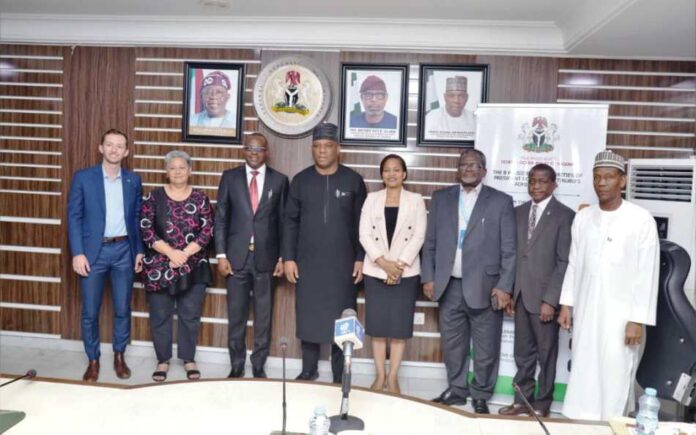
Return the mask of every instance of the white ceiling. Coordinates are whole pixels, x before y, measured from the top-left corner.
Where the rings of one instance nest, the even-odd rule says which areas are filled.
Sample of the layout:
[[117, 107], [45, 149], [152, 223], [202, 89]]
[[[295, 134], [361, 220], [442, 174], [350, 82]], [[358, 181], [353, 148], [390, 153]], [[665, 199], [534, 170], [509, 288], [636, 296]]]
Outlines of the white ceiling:
[[[93, 43], [280, 47], [307, 48], [345, 48], [463, 52], [486, 52], [649, 58], [696, 59], [696, 0], [313, 0], [0, 0], [0, 38], [4, 41], [56, 43]], [[202, 3], [227, 3], [224, 7]]]

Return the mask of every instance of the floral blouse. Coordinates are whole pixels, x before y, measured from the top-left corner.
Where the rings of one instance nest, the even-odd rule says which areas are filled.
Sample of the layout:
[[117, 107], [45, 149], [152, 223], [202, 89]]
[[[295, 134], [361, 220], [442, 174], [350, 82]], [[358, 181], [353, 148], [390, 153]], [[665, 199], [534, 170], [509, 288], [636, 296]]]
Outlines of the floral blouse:
[[[206, 249], [213, 237], [214, 213], [209, 200], [205, 193], [201, 190], [194, 188], [188, 198], [182, 201], [176, 201], [168, 197], [162, 187], [158, 193], [165, 196], [167, 204], [167, 215], [164, 222], [165, 236], [161, 239], [156, 230], [156, 222], [162, 218], [157, 216], [157, 203], [154, 191], [147, 194], [142, 204], [140, 224], [143, 242], [149, 249], [144, 259], [143, 276], [143, 283], [146, 290], [151, 291], [158, 291], [164, 288], [168, 288], [196, 270], [199, 266], [209, 268]], [[189, 258], [186, 264], [178, 268], [170, 268], [170, 261], [168, 257], [155, 251], [152, 247], [157, 240], [162, 240], [174, 249], [183, 250], [190, 242], [195, 242], [203, 248]]]

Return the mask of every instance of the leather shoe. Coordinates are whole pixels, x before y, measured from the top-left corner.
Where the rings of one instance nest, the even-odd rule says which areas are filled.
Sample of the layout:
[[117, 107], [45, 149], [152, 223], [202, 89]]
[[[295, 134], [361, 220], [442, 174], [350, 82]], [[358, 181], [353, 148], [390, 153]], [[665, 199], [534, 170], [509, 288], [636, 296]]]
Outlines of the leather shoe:
[[296, 380], [312, 381], [317, 379], [319, 376], [318, 371], [310, 372], [306, 372], [302, 371], [296, 378]]
[[245, 374], [245, 370], [244, 367], [233, 367], [227, 377], [230, 378], [243, 378]]
[[465, 405], [467, 401], [467, 396], [461, 396], [456, 393], [450, 388], [447, 388], [441, 395], [431, 401], [445, 405], [451, 406], [456, 405]]
[[527, 407], [521, 404], [513, 403], [513, 404], [502, 407], [498, 410], [498, 414], [508, 416], [517, 416], [529, 413]]
[[127, 365], [124, 356], [123, 352], [114, 352], [114, 369], [118, 378], [123, 379], [128, 379], [131, 375], [131, 371]]
[[267, 378], [267, 375], [263, 367], [252, 367], [253, 377], [256, 378]]
[[484, 399], [475, 399], [473, 400], [473, 404], [474, 412], [477, 414], [490, 414], [489, 407], [488, 409], [487, 401]]
[[99, 360], [90, 360], [88, 364], [87, 368], [83, 376], [83, 380], [87, 382], [97, 382], [99, 374], [100, 366]]
[[544, 418], [549, 417], [550, 413], [550, 409], [537, 409], [535, 408], [534, 410], [536, 415], [539, 417], [543, 417]]

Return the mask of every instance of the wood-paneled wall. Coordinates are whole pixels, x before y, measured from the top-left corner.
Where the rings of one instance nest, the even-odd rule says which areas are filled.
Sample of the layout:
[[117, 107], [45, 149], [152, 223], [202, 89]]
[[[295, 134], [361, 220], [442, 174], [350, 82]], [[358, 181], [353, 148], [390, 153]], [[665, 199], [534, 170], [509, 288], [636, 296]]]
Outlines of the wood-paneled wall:
[[[608, 146], [628, 157], [687, 157], [695, 153], [696, 71], [695, 63], [478, 55], [354, 52], [295, 52], [264, 50], [175, 48], [59, 47], [1, 45], [0, 60], [12, 66], [0, 80], [1, 174], [0, 306], [3, 330], [47, 334], [53, 337], [79, 339], [79, 288], [70, 265], [65, 214], [68, 188], [73, 171], [100, 161], [96, 146], [104, 129], [119, 127], [131, 137], [131, 154], [126, 164], [141, 175], [146, 191], [165, 182], [162, 157], [173, 148], [187, 151], [194, 159], [192, 184], [202, 187], [215, 203], [220, 173], [244, 162], [239, 145], [182, 143], [181, 132], [184, 60], [212, 60], [245, 64], [244, 132], [259, 130], [270, 138], [270, 165], [291, 176], [311, 164], [311, 137], [291, 138], [279, 137], [259, 122], [252, 103], [252, 89], [261, 67], [279, 57], [294, 54], [310, 57], [327, 73], [335, 99], [327, 120], [337, 122], [340, 63], [408, 63], [410, 68], [407, 147], [342, 146], [341, 161], [362, 174], [371, 192], [381, 187], [378, 165], [383, 156], [394, 151], [402, 155], [409, 166], [408, 188], [430, 198], [433, 191], [455, 182], [457, 149], [417, 146], [418, 64], [423, 63], [481, 63], [489, 65], [489, 103], [610, 102]], [[407, 361], [441, 362], [437, 304], [420, 297], [415, 310], [424, 314], [425, 324], [415, 326], [415, 336], [407, 347]], [[208, 290], [199, 342], [203, 346], [226, 347], [227, 325], [224, 281], [218, 277]], [[279, 280], [275, 292], [272, 354], [277, 355], [275, 343], [282, 336], [290, 337], [289, 355], [299, 356], [299, 343], [294, 339], [294, 288], [284, 280]], [[147, 307], [142, 288], [137, 283], [133, 300], [133, 341], [149, 342]], [[110, 341], [110, 305], [106, 297], [101, 326], [103, 342]], [[247, 341], [250, 347], [254, 320], [250, 318]], [[361, 293], [358, 306], [361, 317], [365, 310]], [[369, 346], [357, 355], [370, 357]]]

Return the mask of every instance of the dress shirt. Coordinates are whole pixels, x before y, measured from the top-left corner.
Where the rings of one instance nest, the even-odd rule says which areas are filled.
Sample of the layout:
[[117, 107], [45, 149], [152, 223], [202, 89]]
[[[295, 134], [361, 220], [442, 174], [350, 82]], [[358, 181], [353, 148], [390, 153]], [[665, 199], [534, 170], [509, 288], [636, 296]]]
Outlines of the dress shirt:
[[462, 253], [463, 241], [470, 217], [474, 208], [482, 187], [482, 183], [479, 183], [475, 188], [468, 192], [460, 184], [460, 191], [458, 205], [458, 223], [459, 221], [457, 248], [451, 275], [453, 277], [458, 278], [462, 278]]
[[537, 211], [535, 223], [535, 229], [538, 224], [548, 203], [550, 202], [552, 195], [549, 196], [549, 197], [545, 199], [538, 203], [534, 203], [532, 200], [532, 202], [528, 216], [528, 221], [532, 214], [533, 206], [536, 205], [537, 207]]
[[104, 233], [103, 237], [118, 237], [127, 235], [127, 230], [125, 222], [125, 217], [122, 180], [120, 168], [116, 177], [111, 180], [102, 166], [104, 185], [106, 214]]

